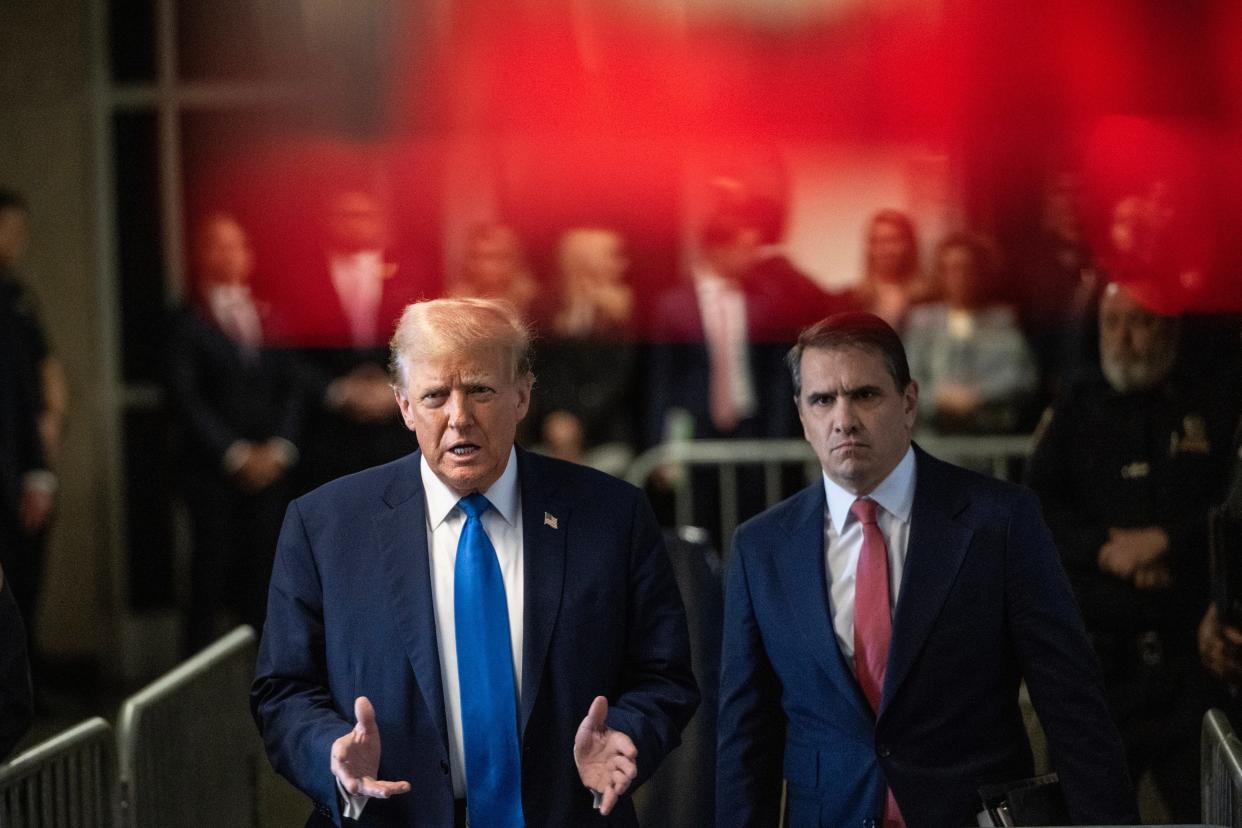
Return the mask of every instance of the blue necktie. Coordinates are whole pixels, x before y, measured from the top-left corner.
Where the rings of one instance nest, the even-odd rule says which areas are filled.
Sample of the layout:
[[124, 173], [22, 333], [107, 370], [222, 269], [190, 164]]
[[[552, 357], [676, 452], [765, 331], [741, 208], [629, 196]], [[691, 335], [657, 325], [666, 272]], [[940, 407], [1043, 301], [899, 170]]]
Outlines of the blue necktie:
[[484, 828], [521, 828], [524, 824], [521, 803], [521, 772], [517, 733], [516, 695], [506, 594], [495, 550], [483, 527], [481, 517], [492, 505], [483, 495], [475, 493], [462, 498], [457, 504], [467, 517], [458, 545], [454, 579], [455, 627], [467, 785], [467, 805], [470, 824]]

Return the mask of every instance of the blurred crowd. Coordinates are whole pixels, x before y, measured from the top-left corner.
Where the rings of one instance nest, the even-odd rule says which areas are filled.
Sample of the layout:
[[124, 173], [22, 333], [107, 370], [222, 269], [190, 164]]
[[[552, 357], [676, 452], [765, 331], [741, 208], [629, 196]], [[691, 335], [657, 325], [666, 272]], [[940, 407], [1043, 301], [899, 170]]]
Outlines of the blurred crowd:
[[[669, 440], [800, 437], [784, 355], [800, 329], [834, 312], [867, 309], [901, 332], [920, 388], [920, 434], [1035, 434], [1026, 478], [1040, 496], [1098, 652], [1135, 776], [1150, 768], [1178, 820], [1197, 822], [1197, 719], [1208, 703], [1233, 703], [1230, 687], [1242, 681], [1242, 626], [1210, 561], [1242, 552], [1225, 539], [1210, 550], [1209, 515], [1242, 513], [1242, 455], [1238, 452], [1240, 319], [1223, 313], [1182, 313], [1196, 277], [1161, 252], [1172, 224], [1159, 187], [1117, 201], [1100, 244], [1087, 242], [1072, 176], [1050, 182], [1040, 222], [1023, 249], [1007, 249], [969, 227], [926, 240], [907, 213], [881, 208], [861, 228], [862, 270], [844, 289], [832, 290], [797, 266], [782, 243], [786, 206], [771, 198], [736, 194], [713, 205], [687, 245], [685, 272], [658, 275], [659, 291], [636, 290], [624, 234], [607, 226], [567, 227], [539, 273], [516, 229], [498, 221], [468, 228], [460, 261], [442, 274], [391, 244], [385, 205], [362, 188], [336, 192], [326, 206], [323, 233], [281, 261], [258, 261], [249, 229], [228, 211], [204, 215], [191, 230], [191, 290], [168, 322], [166, 388], [193, 545], [187, 650], [199, 649], [235, 620], [260, 626], [276, 539], [288, 499], [333, 478], [402, 456], [416, 447], [399, 418], [389, 381], [387, 340], [402, 307], [438, 295], [492, 297], [510, 302], [536, 329], [535, 394], [520, 440], [531, 448], [621, 474], [642, 450]], [[35, 619], [43, 540], [53, 512], [55, 456], [69, 403], [64, 378], [18, 273], [26, 236], [25, 205], [15, 194], [0, 197], [0, 401], [4, 505], [0, 565], [28, 625]], [[743, 517], [764, 505], [745, 476], [740, 481]], [[696, 515], [713, 507], [711, 486], [701, 486]]]

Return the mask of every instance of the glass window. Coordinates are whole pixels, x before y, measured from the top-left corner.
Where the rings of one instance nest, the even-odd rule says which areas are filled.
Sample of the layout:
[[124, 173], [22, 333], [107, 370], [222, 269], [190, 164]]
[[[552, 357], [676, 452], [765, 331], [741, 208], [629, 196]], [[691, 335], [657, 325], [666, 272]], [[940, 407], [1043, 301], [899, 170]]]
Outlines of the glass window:
[[153, 83], [156, 79], [156, 68], [154, 10], [154, 0], [111, 0], [108, 7], [111, 75], [116, 83]]

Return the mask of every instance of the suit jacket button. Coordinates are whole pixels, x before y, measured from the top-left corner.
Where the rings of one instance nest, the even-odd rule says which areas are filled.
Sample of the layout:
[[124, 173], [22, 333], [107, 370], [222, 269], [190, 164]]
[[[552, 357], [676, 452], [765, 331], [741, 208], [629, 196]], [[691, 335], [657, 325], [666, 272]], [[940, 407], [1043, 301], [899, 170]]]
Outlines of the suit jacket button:
[[888, 758], [891, 754], [890, 748], [886, 745], [880, 745], [877, 749], [878, 755], [882, 758]]
[[448, 774], [450, 769], [447, 761], [441, 759], [439, 765], [439, 766], [443, 774]]

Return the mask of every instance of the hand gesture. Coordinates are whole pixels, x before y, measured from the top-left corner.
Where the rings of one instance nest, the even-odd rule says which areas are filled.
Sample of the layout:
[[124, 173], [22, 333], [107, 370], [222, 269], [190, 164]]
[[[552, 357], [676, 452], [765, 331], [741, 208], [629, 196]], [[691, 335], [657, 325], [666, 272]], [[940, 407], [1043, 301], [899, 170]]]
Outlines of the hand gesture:
[[1236, 685], [1242, 684], [1242, 631], [1225, 624], [1220, 620], [1216, 605], [1211, 603], [1198, 629], [1198, 647], [1202, 663], [1209, 672], [1228, 683]]
[[408, 781], [389, 782], [376, 779], [381, 753], [380, 737], [372, 705], [364, 695], [355, 700], [355, 715], [357, 723], [354, 728], [333, 743], [330, 760], [330, 770], [349, 794], [385, 799], [393, 795], [406, 793], [411, 789]]
[[629, 736], [606, 725], [608, 703], [606, 697], [598, 696], [593, 701], [587, 715], [578, 728], [574, 742], [573, 755], [581, 780], [586, 787], [601, 796], [600, 813], [607, 816], [637, 775], [637, 750]]
[[1158, 526], [1134, 529], [1109, 528], [1109, 540], [1102, 546], [1098, 554], [1098, 564], [1101, 570], [1128, 580], [1133, 580], [1136, 572], [1161, 560], [1169, 550], [1169, 539], [1167, 533]]
[[246, 442], [247, 450], [246, 458], [235, 474], [240, 488], [247, 493], [255, 493], [266, 489], [282, 477], [286, 468], [283, 456], [271, 444]]

